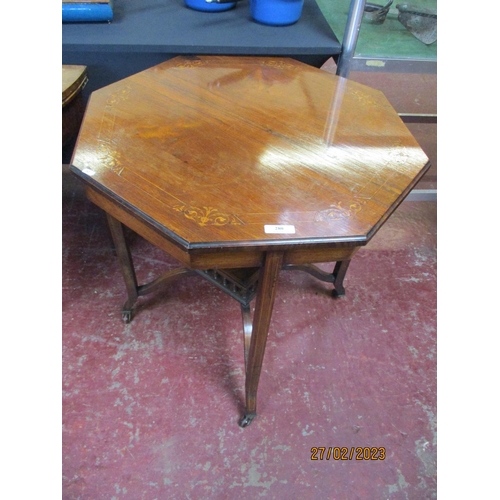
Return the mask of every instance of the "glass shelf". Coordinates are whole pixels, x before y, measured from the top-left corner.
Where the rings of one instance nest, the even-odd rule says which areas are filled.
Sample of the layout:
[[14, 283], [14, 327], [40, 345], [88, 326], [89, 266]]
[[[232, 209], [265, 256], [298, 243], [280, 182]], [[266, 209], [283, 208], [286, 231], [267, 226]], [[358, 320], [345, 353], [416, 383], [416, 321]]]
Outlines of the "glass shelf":
[[[377, 25], [363, 19], [360, 29], [351, 70], [375, 70], [396, 71], [405, 69], [411, 72], [435, 72], [437, 56], [437, 42], [427, 45], [416, 38], [398, 19], [398, 10], [394, 1], [383, 24]], [[318, 5], [330, 26], [339, 39], [343, 37], [346, 25], [351, 0], [316, 0]], [[419, 7], [436, 10], [437, 0], [411, 0], [410, 4]], [[385, 0], [376, 0], [371, 3], [383, 4]]]

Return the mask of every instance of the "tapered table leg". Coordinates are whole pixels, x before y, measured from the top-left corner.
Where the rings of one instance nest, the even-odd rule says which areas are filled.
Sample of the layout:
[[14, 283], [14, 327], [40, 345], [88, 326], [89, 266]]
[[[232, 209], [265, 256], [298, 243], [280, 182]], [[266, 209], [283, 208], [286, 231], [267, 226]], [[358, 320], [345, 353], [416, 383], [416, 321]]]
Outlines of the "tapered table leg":
[[132, 308], [138, 297], [138, 284], [129, 247], [126, 241], [123, 229], [123, 225], [119, 221], [109, 214], [107, 214], [108, 223], [111, 233], [127, 290], [128, 298], [122, 309], [122, 315], [125, 322], [130, 322], [132, 315]]
[[251, 338], [252, 332], [252, 318], [249, 305], [241, 305], [242, 318], [243, 322], [244, 344], [244, 353], [245, 367], [245, 371], [248, 364], [248, 354], [250, 347]]
[[239, 423], [242, 428], [248, 426], [256, 415], [256, 401], [257, 391], [268, 334], [271, 316], [275, 298], [276, 287], [283, 260], [283, 252], [267, 252], [264, 263], [260, 273], [250, 344], [246, 361], [246, 371], [245, 386], [246, 402], [245, 413]]

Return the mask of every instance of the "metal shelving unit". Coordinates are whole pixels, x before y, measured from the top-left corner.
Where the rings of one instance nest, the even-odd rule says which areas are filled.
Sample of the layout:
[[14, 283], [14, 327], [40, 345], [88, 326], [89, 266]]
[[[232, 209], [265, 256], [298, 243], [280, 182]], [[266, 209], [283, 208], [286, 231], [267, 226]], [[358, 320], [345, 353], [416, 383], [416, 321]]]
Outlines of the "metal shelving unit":
[[[368, 23], [362, 18], [367, 0], [317, 0], [319, 7], [333, 31], [342, 41], [342, 52], [337, 62], [338, 66], [337, 75], [347, 77], [351, 71], [374, 71], [412, 73], [437, 73], [437, 42], [427, 45], [416, 39], [397, 19], [398, 11], [394, 2], [383, 24], [376, 25]], [[412, 0], [412, 4], [424, 8], [436, 8], [436, 0]]]
[[[437, 74], [437, 42], [427, 45], [416, 38], [398, 21], [396, 3], [392, 5], [383, 24], [370, 24], [363, 19], [366, 0], [316, 0], [332, 29], [342, 41], [342, 50], [337, 60], [337, 75], [347, 78], [353, 72], [371, 72], [433, 74]], [[401, 112], [400, 116], [406, 123], [437, 124], [437, 113], [407, 113]], [[437, 200], [437, 189], [416, 189], [410, 194], [409, 199], [418, 200]], [[412, 0], [412, 4], [425, 8], [436, 9], [436, 0]]]

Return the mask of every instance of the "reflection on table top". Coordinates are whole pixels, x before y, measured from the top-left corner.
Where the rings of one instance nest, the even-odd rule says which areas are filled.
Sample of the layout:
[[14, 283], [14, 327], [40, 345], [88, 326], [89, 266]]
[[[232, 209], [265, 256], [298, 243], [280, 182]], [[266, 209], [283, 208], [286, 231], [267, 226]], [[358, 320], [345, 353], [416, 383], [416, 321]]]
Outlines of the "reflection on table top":
[[428, 168], [428, 159], [381, 92], [290, 59], [245, 57], [215, 57], [201, 56], [176, 58], [95, 92], [90, 99], [73, 160], [73, 171], [96, 189], [149, 222], [158, 230], [187, 250], [199, 248], [260, 248], [292, 244], [360, 245], [366, 243]]

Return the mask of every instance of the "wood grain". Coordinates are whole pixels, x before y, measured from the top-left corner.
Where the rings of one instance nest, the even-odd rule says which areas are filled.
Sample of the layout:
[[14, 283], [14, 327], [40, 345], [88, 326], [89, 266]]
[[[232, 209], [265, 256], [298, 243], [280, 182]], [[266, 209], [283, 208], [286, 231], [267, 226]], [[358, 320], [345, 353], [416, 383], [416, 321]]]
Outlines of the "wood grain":
[[[178, 57], [92, 93], [73, 159], [73, 172], [123, 205], [133, 207], [138, 215], [154, 222], [156, 227], [188, 252], [198, 249], [220, 251], [226, 249], [263, 250], [270, 247], [289, 248], [312, 243], [328, 247], [361, 245], [366, 243], [428, 168], [428, 159], [382, 93], [290, 59], [251, 57]], [[294, 225], [295, 234], [265, 234], [264, 225]]]

